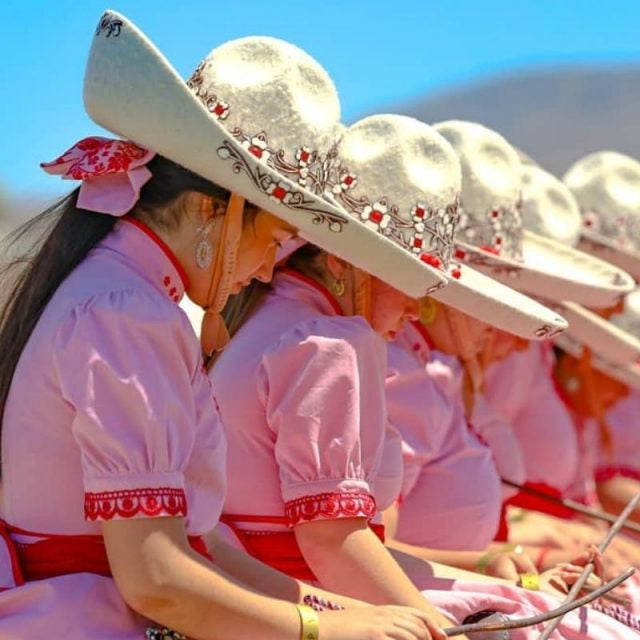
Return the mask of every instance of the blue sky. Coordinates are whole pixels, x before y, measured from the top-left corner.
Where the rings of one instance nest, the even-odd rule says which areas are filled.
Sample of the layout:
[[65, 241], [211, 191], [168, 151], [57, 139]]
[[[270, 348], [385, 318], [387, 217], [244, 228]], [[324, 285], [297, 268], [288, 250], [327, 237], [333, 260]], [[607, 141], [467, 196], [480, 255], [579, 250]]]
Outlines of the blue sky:
[[0, 185], [14, 195], [62, 193], [69, 186], [40, 172], [38, 162], [53, 159], [80, 138], [100, 131], [82, 112], [82, 82], [84, 66], [94, 28], [103, 9], [112, 8], [128, 16], [154, 41], [183, 76], [189, 75], [199, 60], [212, 48], [227, 39], [252, 34], [268, 34], [294, 42], [318, 59], [332, 75], [340, 91], [345, 121], [376, 109], [495, 74], [533, 66], [588, 62], [640, 64], [640, 1], [606, 2], [602, 0], [469, 0], [353, 1], [323, 0], [312, 2], [233, 0], [111, 0], [110, 4], [96, 0], [1, 0], [0, 5], [0, 57], [1, 136]]

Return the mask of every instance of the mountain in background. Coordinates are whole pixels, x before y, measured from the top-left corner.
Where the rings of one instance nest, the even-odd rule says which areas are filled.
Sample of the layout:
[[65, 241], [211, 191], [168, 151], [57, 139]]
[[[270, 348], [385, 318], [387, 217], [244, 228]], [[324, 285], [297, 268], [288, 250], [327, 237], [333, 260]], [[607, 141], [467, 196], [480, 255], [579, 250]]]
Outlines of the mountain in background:
[[607, 149], [619, 151], [640, 158], [640, 64], [639, 66], [560, 68], [520, 72], [493, 78], [423, 98], [408, 104], [396, 105], [391, 111], [416, 117], [428, 123], [451, 119], [465, 119], [479, 122], [502, 133], [507, 139], [551, 172], [560, 175], [577, 159], [590, 152]]

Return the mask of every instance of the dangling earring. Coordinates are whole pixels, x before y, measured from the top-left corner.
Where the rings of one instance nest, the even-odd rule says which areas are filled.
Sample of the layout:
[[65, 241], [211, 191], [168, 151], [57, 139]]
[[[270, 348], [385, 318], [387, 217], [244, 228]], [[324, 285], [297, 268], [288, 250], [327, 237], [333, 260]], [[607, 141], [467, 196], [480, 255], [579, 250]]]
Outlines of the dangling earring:
[[195, 254], [196, 263], [199, 268], [205, 270], [209, 268], [213, 260], [213, 247], [208, 236], [214, 223], [214, 219], [212, 217], [205, 225], [201, 226], [198, 230], [199, 239], [196, 245]]
[[332, 289], [334, 294], [339, 297], [343, 296], [345, 292], [345, 283], [344, 279], [335, 279], [332, 285]]
[[437, 302], [433, 299], [429, 297], [424, 297], [420, 300], [419, 307], [419, 317], [422, 324], [427, 325], [432, 323], [435, 319], [437, 315], [438, 307]]
[[213, 210], [213, 199], [208, 197], [204, 197], [201, 204], [201, 208], [203, 216], [208, 215], [208, 222], [197, 229], [199, 239], [196, 245], [195, 252], [196, 263], [199, 268], [205, 270], [209, 268], [213, 260], [213, 247], [209, 239], [209, 234], [214, 224], [216, 217]]

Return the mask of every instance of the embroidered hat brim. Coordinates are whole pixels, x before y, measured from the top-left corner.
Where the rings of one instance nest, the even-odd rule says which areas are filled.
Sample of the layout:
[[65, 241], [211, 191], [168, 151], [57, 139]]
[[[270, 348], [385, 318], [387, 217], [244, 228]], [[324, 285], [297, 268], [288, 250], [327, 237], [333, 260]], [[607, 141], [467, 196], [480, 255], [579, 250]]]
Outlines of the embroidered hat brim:
[[530, 295], [541, 296], [548, 300], [558, 301], [569, 300], [595, 308], [612, 306], [625, 294], [634, 289], [634, 282], [629, 274], [610, 263], [573, 248], [565, 244], [524, 229], [522, 247], [523, 262], [516, 261], [460, 241], [456, 241], [458, 249], [465, 253], [464, 262], [512, 287]]
[[567, 321], [557, 312], [491, 277], [463, 264], [460, 269], [458, 278], [451, 277], [447, 287], [431, 294], [432, 297], [490, 325], [529, 340], [542, 340], [555, 336], [567, 329]]
[[575, 303], [564, 302], [553, 305], [569, 322], [569, 328], [566, 332], [570, 339], [579, 344], [588, 347], [594, 354], [606, 359], [615, 365], [623, 366], [640, 361], [640, 341], [635, 336], [595, 313]]
[[[440, 271], [424, 263], [348, 213], [329, 197], [305, 188], [251, 152], [205, 106], [148, 38], [124, 16], [108, 10], [100, 20], [90, 53], [85, 76], [84, 97], [86, 111], [96, 123], [160, 154], [223, 187], [244, 197], [255, 205], [268, 211], [297, 228], [301, 237], [377, 277], [410, 296], [417, 298], [446, 285], [447, 280]], [[273, 118], [281, 117], [274, 104]]]

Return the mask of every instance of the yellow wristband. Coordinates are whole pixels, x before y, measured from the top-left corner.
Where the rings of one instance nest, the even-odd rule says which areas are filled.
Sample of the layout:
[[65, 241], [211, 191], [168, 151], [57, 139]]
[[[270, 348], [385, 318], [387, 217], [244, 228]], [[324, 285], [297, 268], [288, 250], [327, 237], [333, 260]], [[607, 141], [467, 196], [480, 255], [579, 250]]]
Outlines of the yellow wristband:
[[301, 625], [300, 640], [319, 640], [319, 621], [317, 612], [312, 607], [305, 605], [296, 605], [300, 618]]
[[520, 586], [525, 589], [528, 590], [536, 591], [540, 589], [539, 575], [534, 573], [526, 573], [520, 575]]

